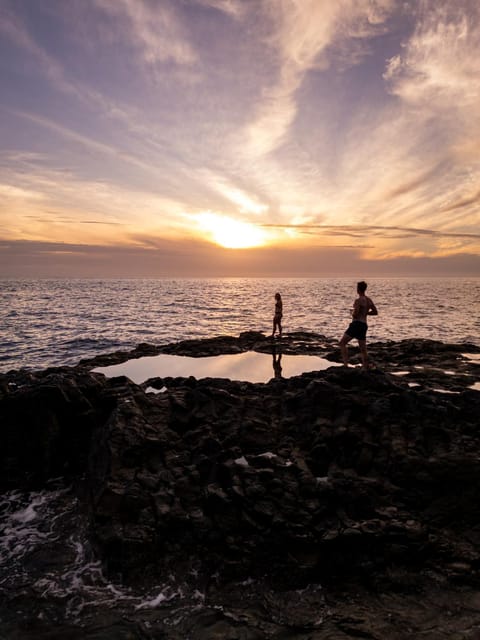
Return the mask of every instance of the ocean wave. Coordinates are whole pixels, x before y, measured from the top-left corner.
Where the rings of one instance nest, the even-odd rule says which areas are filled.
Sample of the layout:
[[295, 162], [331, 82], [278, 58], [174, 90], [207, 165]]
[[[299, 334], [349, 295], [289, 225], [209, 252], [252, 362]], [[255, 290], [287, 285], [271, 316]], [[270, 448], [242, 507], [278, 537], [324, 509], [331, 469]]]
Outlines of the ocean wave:
[[[20, 367], [41, 368], [52, 365], [75, 364], [81, 359], [112, 350], [133, 348], [145, 340], [159, 345], [186, 339], [210, 337], [214, 335], [236, 335], [249, 330], [271, 333], [275, 291], [281, 290], [284, 304], [283, 329], [285, 333], [296, 331], [313, 331], [338, 340], [350, 322], [349, 312], [355, 295], [353, 279], [230, 279], [199, 280], [110, 280], [0, 281], [0, 293], [6, 302], [0, 312], [0, 363], [0, 369]], [[368, 291], [379, 309], [379, 316], [369, 320], [369, 340], [380, 341], [419, 337], [451, 342], [470, 342], [480, 345], [480, 279], [377, 279], [370, 280]], [[16, 295], [4, 295], [14, 290]]]
[[[188, 592], [188, 586], [181, 583], [173, 576], [168, 576], [164, 582], [142, 589], [133, 590], [107, 577], [90, 543], [85, 519], [81, 517], [79, 503], [69, 487], [61, 485], [61, 479], [57, 479], [58, 486], [41, 491], [27, 492], [12, 491], [0, 495], [0, 590], [8, 589], [8, 593], [16, 595], [23, 592], [27, 583], [35, 596], [53, 608], [59, 604], [67, 619], [74, 621], [82, 620], [87, 610], [121, 609], [125, 615], [131, 615], [144, 609], [159, 609], [173, 600], [183, 600]], [[193, 601], [198, 604], [195, 595]]]

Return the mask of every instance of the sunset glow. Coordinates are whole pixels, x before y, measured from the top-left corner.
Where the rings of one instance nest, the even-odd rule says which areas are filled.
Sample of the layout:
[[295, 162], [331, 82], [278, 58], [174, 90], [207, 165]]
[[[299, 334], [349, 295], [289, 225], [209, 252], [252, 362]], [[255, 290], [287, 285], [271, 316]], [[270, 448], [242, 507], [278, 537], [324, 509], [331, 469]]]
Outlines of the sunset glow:
[[[335, 263], [343, 274], [479, 274], [480, 266], [480, 6], [477, 0], [347, 0], [335, 3], [318, 0], [129, 0], [84, 2], [0, 0], [0, 140], [0, 275], [8, 275], [195, 275], [242, 275], [250, 259], [240, 260], [242, 251], [256, 250], [258, 274], [323, 274]], [[235, 249], [219, 264], [218, 248]]]
[[215, 243], [225, 248], [236, 249], [258, 247], [266, 243], [266, 233], [261, 229], [252, 224], [234, 220], [224, 216], [220, 216], [212, 213], [205, 213], [198, 216], [198, 221], [201, 228], [205, 230]]

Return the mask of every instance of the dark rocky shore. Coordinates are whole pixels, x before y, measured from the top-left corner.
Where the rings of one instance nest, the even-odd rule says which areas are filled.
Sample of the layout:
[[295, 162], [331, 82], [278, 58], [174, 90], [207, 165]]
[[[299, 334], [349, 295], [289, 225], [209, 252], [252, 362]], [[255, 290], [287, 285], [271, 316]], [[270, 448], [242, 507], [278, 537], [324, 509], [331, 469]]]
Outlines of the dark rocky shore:
[[[142, 344], [133, 352], [104, 355], [71, 368], [56, 368], [38, 372], [14, 371], [0, 375], [0, 480], [2, 493], [40, 491], [59, 482], [76, 501], [75, 522], [84, 527], [93, 552], [112, 584], [133, 590], [153, 588], [170, 580], [171, 593], [146, 606], [85, 604], [80, 615], [69, 615], [68, 601], [0, 571], [0, 639], [130, 639], [253, 640], [298, 638], [304, 640], [364, 638], [376, 639], [480, 640], [480, 392], [471, 388], [480, 381], [480, 365], [462, 354], [480, 354], [480, 347], [421, 340], [371, 344], [369, 350], [375, 368], [370, 371], [339, 367], [259, 384], [210, 378], [154, 378], [138, 386], [125, 377], [108, 379], [91, 369], [135, 358], [163, 353], [201, 357], [250, 350], [319, 355], [338, 364], [338, 345], [317, 334], [289, 334], [276, 345], [257, 332], [156, 347]], [[25, 558], [39, 577], [64, 563], [69, 552], [62, 537]], [[350, 348], [352, 362], [358, 362], [358, 351]], [[146, 393], [152, 387], [165, 392]]]

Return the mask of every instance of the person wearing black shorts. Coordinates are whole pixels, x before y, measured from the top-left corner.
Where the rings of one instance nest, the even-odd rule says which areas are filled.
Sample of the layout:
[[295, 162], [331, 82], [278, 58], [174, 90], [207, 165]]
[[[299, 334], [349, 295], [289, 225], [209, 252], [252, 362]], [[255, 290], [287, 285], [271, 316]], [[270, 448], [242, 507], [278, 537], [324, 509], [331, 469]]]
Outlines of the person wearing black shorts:
[[371, 299], [364, 294], [367, 288], [367, 283], [363, 281], [357, 283], [357, 292], [358, 296], [354, 303], [351, 313], [352, 317], [352, 321], [343, 336], [340, 342], [340, 348], [344, 365], [348, 368], [348, 351], [347, 344], [353, 339], [357, 339], [359, 345], [363, 367], [368, 370], [369, 365], [366, 344], [366, 335], [368, 327], [367, 322], [367, 316], [372, 315], [378, 315], [377, 308]]

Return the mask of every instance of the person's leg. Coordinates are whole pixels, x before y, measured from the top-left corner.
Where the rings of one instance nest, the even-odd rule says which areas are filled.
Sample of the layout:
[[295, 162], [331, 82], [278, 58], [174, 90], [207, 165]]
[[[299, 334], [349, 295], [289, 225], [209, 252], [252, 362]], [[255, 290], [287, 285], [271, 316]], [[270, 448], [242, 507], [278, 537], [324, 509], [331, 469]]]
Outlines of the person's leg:
[[279, 335], [281, 338], [282, 334], [282, 328], [281, 319], [278, 320]]
[[366, 340], [360, 340], [359, 338], [358, 342], [363, 366], [367, 370], [369, 366], [368, 361], [367, 349], [366, 344]]
[[339, 343], [340, 348], [343, 362], [346, 367], [348, 367], [348, 352], [347, 345], [352, 339], [353, 338], [346, 333], [345, 333]]
[[273, 324], [271, 337], [274, 337], [276, 326], [276, 320], [274, 316], [273, 320]]

